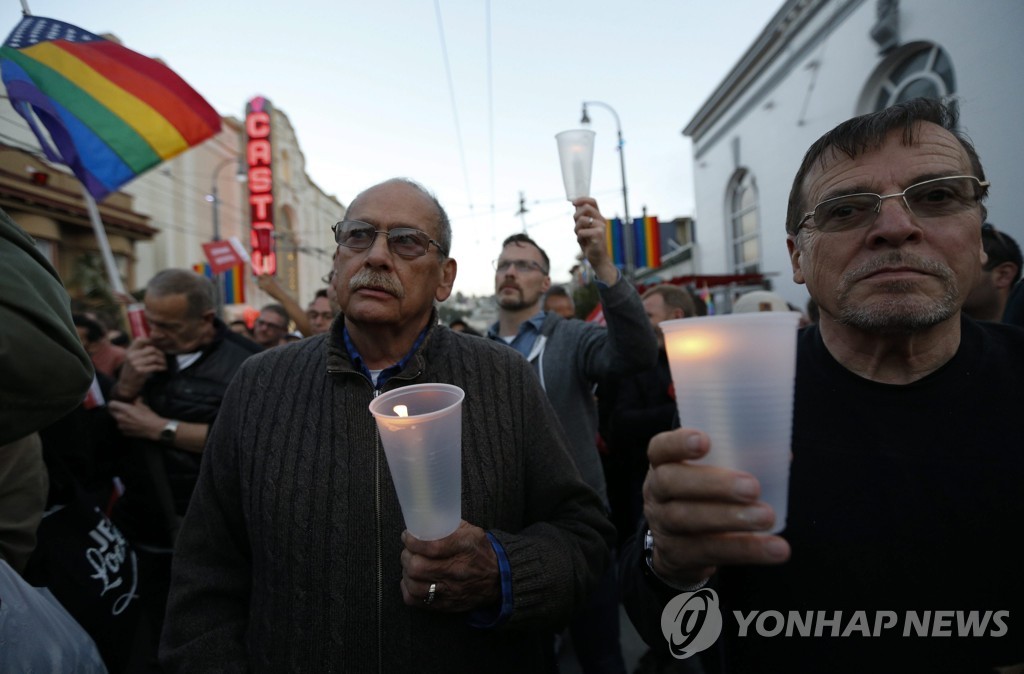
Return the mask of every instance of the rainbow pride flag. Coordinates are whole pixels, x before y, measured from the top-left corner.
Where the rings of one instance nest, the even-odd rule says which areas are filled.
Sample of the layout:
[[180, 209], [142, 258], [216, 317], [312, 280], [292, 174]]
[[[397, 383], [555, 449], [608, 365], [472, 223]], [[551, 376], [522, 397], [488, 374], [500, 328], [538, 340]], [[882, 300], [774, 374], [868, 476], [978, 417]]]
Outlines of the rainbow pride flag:
[[[633, 257], [633, 262], [636, 269], [659, 267], [661, 257], [660, 224], [656, 216], [634, 218], [633, 223], [632, 239], [634, 244]], [[609, 225], [606, 230], [606, 243], [611, 257], [614, 263], [620, 270], [625, 268], [627, 257], [625, 249], [626, 235], [623, 230], [622, 219], [614, 218], [608, 221]]]
[[637, 269], [646, 268], [654, 269], [660, 266], [661, 253], [660, 248], [660, 224], [656, 216], [647, 216], [633, 219], [634, 253], [634, 265]]
[[705, 302], [708, 316], [715, 315], [715, 305], [707, 283], [705, 282], [703, 288], [700, 293], [701, 299]]
[[97, 202], [148, 169], [215, 135], [221, 128], [220, 115], [182, 79], [165, 65], [75, 26], [49, 18], [25, 16], [0, 47], [0, 72], [13, 108], [29, 123], [48, 159], [67, 165]]
[[621, 270], [625, 268], [626, 259], [625, 248], [625, 243], [622, 220], [618, 218], [614, 218], [608, 221], [608, 226], [606, 229], [606, 242], [608, 250], [614, 264]]
[[[246, 264], [242, 263], [223, 273], [224, 281], [224, 304], [245, 304], [245, 282]], [[207, 262], [193, 264], [193, 271], [215, 281], [216, 276]]]

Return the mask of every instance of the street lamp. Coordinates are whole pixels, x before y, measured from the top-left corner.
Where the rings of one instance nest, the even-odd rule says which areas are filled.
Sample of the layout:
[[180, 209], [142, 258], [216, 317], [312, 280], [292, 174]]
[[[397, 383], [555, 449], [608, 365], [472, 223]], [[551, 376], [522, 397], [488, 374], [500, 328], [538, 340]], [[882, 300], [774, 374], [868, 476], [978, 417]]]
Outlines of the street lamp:
[[[247, 177], [240, 159], [236, 157], [229, 157], [218, 164], [213, 172], [211, 190], [206, 199], [212, 203], [212, 223], [213, 227], [212, 240], [217, 242], [221, 239], [220, 234], [219, 211], [220, 202], [219, 198], [218, 183], [219, 176], [223, 168], [232, 164], [237, 164], [236, 180], [240, 183], [246, 181]], [[216, 289], [216, 314], [221, 319], [224, 300], [224, 288], [223, 273], [215, 273], [214, 278]]]
[[624, 143], [619, 117], [614, 109], [608, 104], [597, 101], [585, 101], [582, 105], [581, 125], [590, 125], [590, 119], [587, 112], [588, 105], [601, 107], [607, 109], [613, 116], [616, 123], [622, 185], [623, 207], [623, 227], [624, 253], [626, 258], [625, 273], [627, 279], [632, 280], [634, 267], [634, 259], [633, 249], [634, 243], [632, 235], [632, 222], [629, 215], [627, 184], [623, 151]]

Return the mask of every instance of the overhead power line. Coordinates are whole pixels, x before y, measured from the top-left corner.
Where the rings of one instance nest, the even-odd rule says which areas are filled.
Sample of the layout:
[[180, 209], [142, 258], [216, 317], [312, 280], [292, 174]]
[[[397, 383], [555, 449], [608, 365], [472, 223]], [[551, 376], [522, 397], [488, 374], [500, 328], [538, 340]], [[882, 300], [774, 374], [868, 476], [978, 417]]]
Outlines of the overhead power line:
[[448, 86], [457, 141], [468, 204], [472, 211], [474, 204], [471, 193], [463, 141], [459, 119], [453, 81], [447, 47], [440, 4], [440, 0], [435, 0], [435, 10], [442, 53]]
[[487, 0], [485, 5], [486, 9], [486, 29], [487, 65], [488, 113], [489, 141], [490, 194], [490, 205], [493, 212], [495, 202], [495, 163], [494, 140], [494, 107], [493, 80], [491, 18], [491, 2]]

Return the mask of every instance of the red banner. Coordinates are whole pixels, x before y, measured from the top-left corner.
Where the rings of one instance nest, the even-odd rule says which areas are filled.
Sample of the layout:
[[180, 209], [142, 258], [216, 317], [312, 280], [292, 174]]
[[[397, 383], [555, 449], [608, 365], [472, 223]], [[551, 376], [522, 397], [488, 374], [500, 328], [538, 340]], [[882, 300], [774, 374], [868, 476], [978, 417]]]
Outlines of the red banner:
[[231, 240], [222, 240], [202, 243], [202, 248], [211, 268], [214, 273], [220, 273], [242, 264], [245, 260]]

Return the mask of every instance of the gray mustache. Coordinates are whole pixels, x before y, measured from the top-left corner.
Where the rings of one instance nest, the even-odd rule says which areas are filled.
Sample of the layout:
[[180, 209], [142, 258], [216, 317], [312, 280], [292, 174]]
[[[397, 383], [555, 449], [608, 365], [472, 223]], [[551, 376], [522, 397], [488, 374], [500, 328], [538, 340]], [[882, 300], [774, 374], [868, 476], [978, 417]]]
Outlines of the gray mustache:
[[843, 276], [847, 279], [862, 278], [883, 268], [890, 266], [907, 266], [933, 274], [947, 280], [953, 275], [949, 267], [939, 262], [909, 253], [898, 251], [893, 251], [875, 258]]
[[369, 269], [363, 269], [353, 276], [349, 282], [349, 290], [352, 292], [365, 288], [386, 292], [400, 299], [405, 297], [404, 290], [393, 277], [383, 272]]

